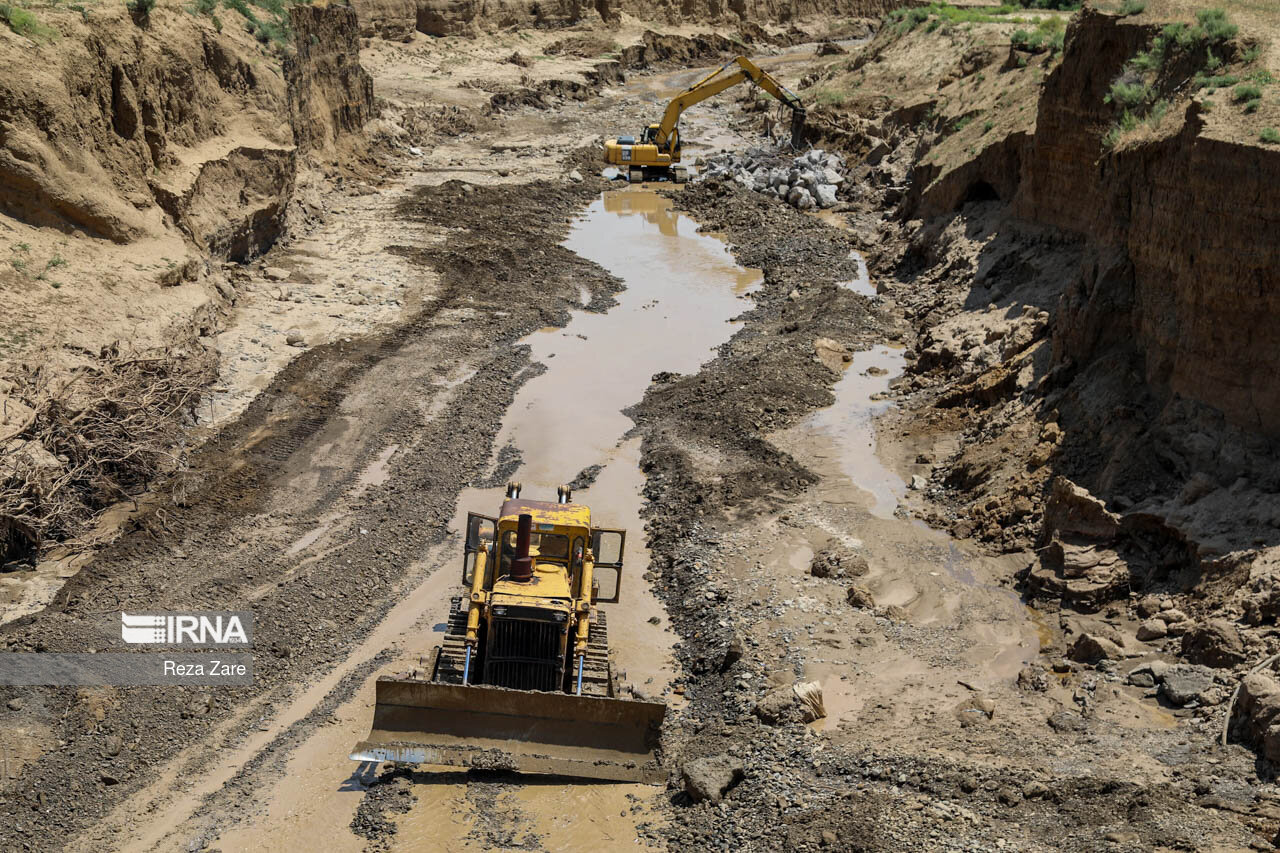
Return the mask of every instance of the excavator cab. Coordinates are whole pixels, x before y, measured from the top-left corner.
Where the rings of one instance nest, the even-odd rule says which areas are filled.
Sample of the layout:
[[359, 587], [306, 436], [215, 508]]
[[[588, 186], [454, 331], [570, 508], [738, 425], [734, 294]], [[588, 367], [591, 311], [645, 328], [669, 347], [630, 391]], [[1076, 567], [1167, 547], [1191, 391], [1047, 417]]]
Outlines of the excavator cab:
[[454, 599], [443, 642], [420, 675], [416, 672], [378, 678], [372, 732], [350, 755], [355, 760], [471, 766], [603, 779], [658, 782], [663, 778], [654, 756], [665, 704], [623, 697], [609, 654], [605, 615], [598, 604], [618, 602], [626, 531], [593, 526], [588, 507], [572, 503], [569, 487], [561, 485], [556, 503], [520, 499], [520, 485], [512, 483], [497, 517], [469, 513], [466, 529], [462, 578], [469, 597]]

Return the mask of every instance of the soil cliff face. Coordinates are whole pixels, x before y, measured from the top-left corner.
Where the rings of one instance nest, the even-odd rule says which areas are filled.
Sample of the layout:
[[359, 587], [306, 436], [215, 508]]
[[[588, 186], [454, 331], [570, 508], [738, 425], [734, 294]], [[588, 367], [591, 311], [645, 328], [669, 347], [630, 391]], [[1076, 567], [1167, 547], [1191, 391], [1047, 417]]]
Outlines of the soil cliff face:
[[341, 142], [360, 139], [361, 129], [374, 115], [373, 83], [371, 77], [359, 62], [359, 31], [356, 13], [351, 7], [298, 5], [291, 8], [291, 20], [296, 36], [296, 55], [285, 62], [291, 121], [299, 153], [328, 149]]
[[1179, 488], [1200, 471], [1224, 489], [1243, 475], [1260, 482], [1270, 478], [1272, 446], [1280, 434], [1280, 389], [1272, 379], [1280, 368], [1280, 296], [1273, 271], [1280, 266], [1280, 212], [1272, 201], [1280, 176], [1280, 150], [1250, 142], [1256, 135], [1239, 132], [1239, 108], [1207, 111], [1199, 98], [1177, 100], [1157, 132], [1109, 151], [1102, 140], [1121, 112], [1105, 96], [1133, 55], [1147, 48], [1161, 27], [1087, 10], [1074, 17], [1067, 32], [1063, 57], [1045, 77], [1033, 130], [1008, 135], [939, 178], [939, 168], [926, 162], [916, 167], [916, 187], [927, 186], [908, 206], [910, 214], [927, 218], [955, 211], [976, 198], [1005, 202], [1015, 217], [1080, 241], [1082, 260], [1056, 301], [1052, 331], [1054, 385], [1061, 389], [1049, 408], [1061, 407], [1067, 442], [1077, 450], [1065, 473], [1097, 491], [1135, 499]]
[[415, 30], [431, 36], [470, 35], [512, 27], [559, 27], [586, 21], [611, 20], [624, 12], [641, 20], [672, 24], [689, 23], [784, 23], [812, 15], [878, 17], [896, 7], [922, 5], [918, 2], [891, 0], [743, 0], [663, 0], [657, 3], [644, 3], [633, 0], [354, 0], [362, 36], [407, 40]]
[[1280, 391], [1273, 379], [1280, 367], [1280, 293], [1274, 285], [1274, 270], [1280, 267], [1280, 212], [1274, 204], [1273, 188], [1280, 184], [1280, 151], [1219, 137], [1194, 101], [1187, 108], [1181, 129], [1171, 137], [1105, 154], [1101, 140], [1117, 109], [1103, 102], [1108, 88], [1129, 58], [1148, 44], [1155, 28], [1130, 24], [1107, 15], [1085, 11], [1071, 29], [1062, 64], [1046, 80], [1030, 157], [1024, 160], [1023, 178], [1014, 211], [1027, 218], [1087, 235], [1099, 249], [1099, 261], [1067, 296], [1058, 339], [1060, 357], [1087, 363], [1104, 349], [1136, 346], [1148, 382], [1155, 390], [1176, 393], [1220, 410], [1232, 425], [1280, 437]]
[[294, 153], [328, 148], [345, 136], [356, 133], [372, 113], [372, 81], [359, 65], [354, 13], [348, 8], [299, 6], [292, 15], [299, 49], [285, 64], [289, 77], [240, 26], [229, 25], [220, 33], [208, 18], [167, 10], [155, 12], [146, 27], [136, 25], [121, 11], [95, 10], [92, 27], [70, 13], [56, 20], [62, 35], [56, 43], [36, 44], [7, 32], [0, 34], [0, 54], [6, 65], [30, 70], [0, 79], [0, 211], [25, 222], [124, 243], [161, 235], [175, 224], [202, 251], [238, 259], [262, 251], [278, 236], [293, 183]]
[[0, 79], [0, 109], [4, 129], [0, 139], [0, 211], [28, 222], [125, 243], [163, 227], [151, 176], [186, 172], [203, 147], [237, 129], [265, 144], [288, 145], [289, 130], [270, 117], [284, 114], [285, 88], [281, 76], [253, 60], [251, 39], [222, 36], [189, 14], [157, 14], [147, 29], [133, 25], [121, 9], [94, 11], [95, 23], [89, 26], [70, 14], [59, 23], [65, 37], [39, 46], [6, 31], [0, 38], [0, 54], [6, 67], [26, 69]]

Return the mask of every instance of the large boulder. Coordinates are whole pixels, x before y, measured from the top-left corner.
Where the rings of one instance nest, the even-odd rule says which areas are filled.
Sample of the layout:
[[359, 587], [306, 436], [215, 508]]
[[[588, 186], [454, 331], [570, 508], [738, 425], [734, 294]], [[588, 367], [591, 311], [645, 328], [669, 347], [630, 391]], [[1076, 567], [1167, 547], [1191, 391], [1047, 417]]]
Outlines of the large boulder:
[[684, 790], [694, 802], [709, 801], [713, 803], [719, 803], [724, 795], [742, 780], [745, 774], [743, 762], [725, 753], [686, 762], [681, 768]]
[[1242, 682], [1233, 715], [1233, 720], [1242, 739], [1252, 744], [1269, 761], [1280, 762], [1280, 684], [1269, 674], [1255, 673], [1245, 677]]
[[825, 209], [835, 206], [837, 202], [836, 191], [836, 186], [828, 183], [819, 183], [816, 187], [815, 192], [818, 206]]
[[779, 688], [767, 694], [758, 701], [752, 712], [762, 721], [771, 725], [799, 722], [812, 722], [826, 716], [821, 687], [817, 682], [806, 682]]
[[1212, 619], [1190, 628], [1182, 637], [1182, 655], [1190, 662], [1218, 668], [1229, 668], [1243, 663], [1246, 659], [1245, 649], [1238, 630], [1233, 624], [1224, 619]]
[[838, 544], [829, 542], [827, 546], [815, 554], [811, 561], [810, 572], [812, 576], [823, 578], [837, 578], [860, 577], [868, 573], [869, 567], [866, 559], [853, 551]]
[[1124, 653], [1117, 643], [1098, 634], [1086, 632], [1080, 634], [1070, 648], [1068, 655], [1074, 661], [1093, 664], [1103, 660], [1118, 660], [1124, 658]]
[[1160, 681], [1160, 693], [1169, 703], [1181, 707], [1196, 699], [1205, 691], [1214, 685], [1214, 677], [1212, 671], [1204, 667], [1183, 664], [1171, 666]]

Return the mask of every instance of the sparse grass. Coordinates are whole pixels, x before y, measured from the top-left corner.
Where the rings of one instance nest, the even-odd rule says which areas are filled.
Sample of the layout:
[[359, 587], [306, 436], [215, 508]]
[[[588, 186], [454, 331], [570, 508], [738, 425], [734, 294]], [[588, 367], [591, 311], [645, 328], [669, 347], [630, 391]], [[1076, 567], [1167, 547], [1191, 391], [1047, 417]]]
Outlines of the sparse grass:
[[1143, 114], [1139, 114], [1127, 109], [1103, 138], [1103, 144], [1106, 149], [1110, 150], [1115, 148], [1123, 137], [1141, 127], [1157, 128], [1167, 114], [1171, 105], [1168, 100], [1158, 100]]
[[1280, 145], [1280, 131], [1272, 127], [1266, 127], [1261, 132], [1259, 137], [1261, 141], [1267, 144]]
[[1120, 16], [1129, 16], [1141, 14], [1145, 9], [1145, 3], [1140, 0], [1124, 0], [1119, 10]]
[[1258, 100], [1261, 98], [1262, 93], [1261, 89], [1258, 85], [1251, 83], [1237, 85], [1233, 92], [1233, 101], [1237, 103]]
[[[190, 13], [209, 16], [217, 32], [222, 32], [223, 22], [215, 12], [220, 6], [237, 11], [245, 20], [245, 28], [259, 43], [283, 48], [293, 40], [293, 34], [289, 20], [289, 7], [300, 0], [207, 0], [193, 0], [187, 8]], [[155, 0], [130, 0], [130, 2], [150, 2], [154, 4]], [[265, 12], [260, 18], [255, 9]]]
[[[1211, 95], [1218, 90], [1234, 86], [1233, 101], [1243, 105], [1245, 112], [1255, 112], [1261, 105], [1261, 87], [1271, 82], [1270, 75], [1263, 71], [1250, 75], [1246, 82], [1236, 74], [1223, 73], [1238, 47], [1230, 43], [1240, 31], [1221, 8], [1210, 8], [1197, 11], [1195, 24], [1169, 23], [1153, 39], [1149, 48], [1134, 55], [1111, 85], [1105, 101], [1116, 105], [1123, 112], [1102, 140], [1105, 147], [1114, 148], [1124, 134], [1134, 129], [1141, 123], [1157, 125], [1169, 108], [1168, 102], [1158, 99], [1161, 92], [1177, 92], [1185, 87]], [[1179, 74], [1189, 74], [1190, 78], [1171, 79], [1170, 68], [1176, 68]], [[1169, 64], [1176, 57], [1179, 61], [1175, 67]], [[1205, 100], [1205, 109], [1211, 108], [1210, 102]], [[1256, 50], [1248, 61], [1256, 60]]]
[[1228, 88], [1237, 84], [1241, 79], [1234, 75], [1207, 75], [1199, 72], [1194, 79], [1192, 85], [1194, 90], [1205, 89], [1209, 95], [1221, 88]]
[[988, 120], [983, 122], [982, 132], [984, 135], [989, 132], [994, 128], [994, 121]]
[[1014, 48], [1032, 53], [1039, 53], [1047, 51], [1051, 53], [1058, 53], [1063, 49], [1065, 36], [1065, 25], [1061, 17], [1055, 16], [1043, 18], [1033, 30], [1018, 29], [1009, 37]]
[[57, 36], [57, 31], [41, 23], [34, 13], [22, 8], [6, 3], [0, 3], [0, 19], [15, 33], [34, 41], [51, 40]]
[[1218, 8], [1202, 9], [1197, 14], [1197, 28], [1205, 39], [1211, 42], [1221, 42], [1230, 40], [1238, 34], [1238, 27], [1228, 20], [1225, 10]]
[[844, 104], [846, 100], [846, 95], [842, 92], [834, 89], [826, 88], [817, 90], [814, 94], [814, 100], [818, 103], [833, 106], [840, 106]]
[[1151, 99], [1153, 93], [1150, 87], [1144, 84], [1136, 83], [1128, 83], [1118, 79], [1113, 83], [1109, 92], [1104, 99], [1104, 103], [1114, 103], [1128, 110], [1141, 106]]
[[[887, 20], [893, 32], [901, 35], [910, 32], [928, 21], [926, 32], [939, 30], [945, 35], [958, 25], [964, 24], [967, 30], [972, 28], [973, 23], [1035, 23], [1035, 18], [1009, 17], [1014, 13], [1026, 8], [1054, 8], [1047, 6], [1030, 6], [1025, 1], [1019, 5], [1004, 4], [997, 7], [961, 8], [945, 3], [935, 2], [926, 7], [904, 8], [895, 9], [888, 14]], [[1079, 8], [1078, 2], [1071, 8]]]

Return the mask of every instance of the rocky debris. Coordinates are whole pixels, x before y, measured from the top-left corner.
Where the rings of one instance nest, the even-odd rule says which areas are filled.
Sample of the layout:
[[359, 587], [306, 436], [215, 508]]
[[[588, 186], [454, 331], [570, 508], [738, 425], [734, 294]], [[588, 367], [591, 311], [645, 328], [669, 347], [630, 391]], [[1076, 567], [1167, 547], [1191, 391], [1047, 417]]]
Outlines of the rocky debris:
[[1053, 478], [1049, 498], [1045, 501], [1042, 538], [1047, 544], [1041, 549], [1039, 564], [1033, 566], [1028, 575], [1028, 588], [1037, 597], [1061, 599], [1062, 603], [1087, 612], [1097, 611], [1103, 604], [1127, 596], [1131, 578], [1130, 565], [1111, 547], [1120, 531], [1120, 517], [1106, 509], [1105, 504], [1071, 481], [1061, 476]]
[[1249, 575], [1247, 585], [1240, 594], [1245, 623], [1251, 625], [1259, 625], [1269, 621], [1274, 622], [1280, 615], [1280, 547], [1271, 547], [1259, 551], [1252, 555], [1249, 564]]
[[1191, 662], [1215, 668], [1229, 668], [1243, 663], [1246, 659], [1245, 649], [1239, 631], [1236, 626], [1224, 619], [1216, 618], [1190, 628], [1183, 636], [1181, 651], [1184, 658]]
[[1204, 693], [1214, 686], [1214, 675], [1211, 669], [1200, 666], [1184, 664], [1178, 664], [1169, 667], [1159, 680], [1160, 684], [1160, 695], [1170, 703], [1179, 707], [1184, 706], [1196, 700]]
[[778, 725], [796, 721], [808, 723], [826, 716], [820, 685], [816, 682], [804, 682], [777, 689], [767, 694], [758, 701], [753, 709], [753, 713], [762, 721], [771, 725]]
[[868, 573], [869, 567], [866, 559], [852, 550], [833, 541], [814, 555], [810, 565], [810, 574], [815, 577], [824, 578], [841, 578], [860, 577]]
[[745, 776], [745, 767], [741, 759], [724, 754], [696, 759], [684, 763], [681, 768], [684, 792], [696, 803], [706, 801], [713, 803], [719, 803], [726, 793], [739, 783]]
[[368, 840], [375, 849], [388, 849], [390, 837], [396, 835], [398, 828], [393, 816], [408, 812], [416, 799], [413, 792], [411, 771], [406, 768], [390, 767], [370, 782], [367, 790], [358, 807], [350, 825], [351, 830], [357, 835]]
[[731, 180], [750, 190], [783, 200], [799, 210], [828, 209], [838, 205], [840, 188], [845, 184], [848, 171], [841, 156], [816, 149], [788, 159], [776, 149], [757, 147], [749, 150], [745, 155], [723, 154], [709, 158], [701, 167], [699, 179], [714, 179]]
[[846, 54], [847, 52], [843, 47], [831, 41], [824, 41], [819, 44], [815, 50], [815, 55], [821, 57]]
[[1125, 656], [1123, 651], [1117, 643], [1105, 637], [1093, 633], [1083, 632], [1075, 640], [1069, 650], [1069, 657], [1074, 661], [1093, 664], [1103, 660], [1119, 660]]
[[847, 602], [852, 606], [856, 608], [867, 609], [871, 609], [875, 607], [875, 603], [874, 598], [870, 590], [863, 586], [859, 585], [853, 585], [848, 590], [846, 596]]

